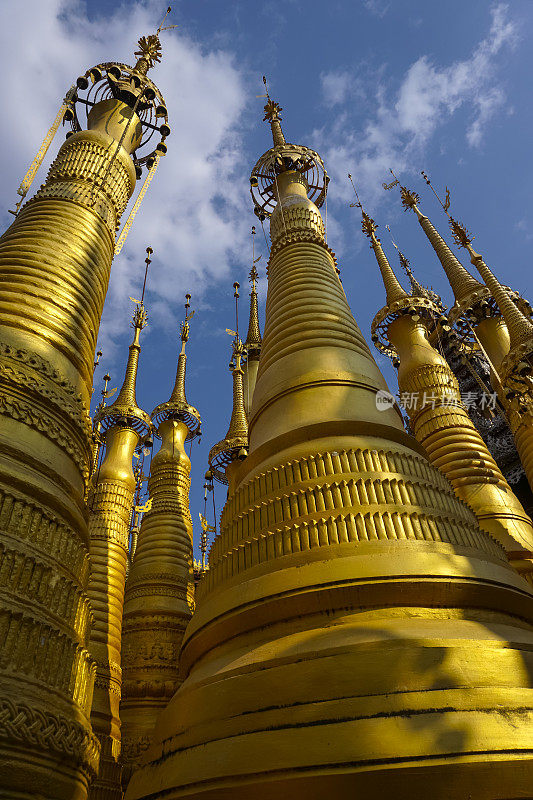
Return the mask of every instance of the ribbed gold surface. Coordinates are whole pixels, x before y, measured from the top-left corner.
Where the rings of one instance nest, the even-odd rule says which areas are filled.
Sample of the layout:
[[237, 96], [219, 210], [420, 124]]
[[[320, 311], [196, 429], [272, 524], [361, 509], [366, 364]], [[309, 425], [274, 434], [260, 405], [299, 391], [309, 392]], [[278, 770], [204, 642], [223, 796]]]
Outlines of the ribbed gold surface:
[[123, 622], [123, 691], [121, 710], [123, 744], [124, 782], [126, 786], [133, 769], [137, 767], [146, 749], [158, 715], [171, 698], [181, 682], [179, 667], [179, 653], [183, 636], [193, 608], [192, 559], [192, 524], [188, 504], [191, 462], [185, 452], [184, 445], [188, 430], [184, 423], [166, 419], [159, 427], [163, 443], [152, 461], [148, 488], [153, 507], [143, 516], [135, 557], [127, 580]]
[[424, 325], [416, 322], [408, 315], [403, 315], [389, 326], [389, 336], [400, 358], [399, 379], [400, 392], [413, 400], [407, 410], [415, 436], [424, 447], [431, 463], [443, 473], [451, 483], [458, 497], [465, 501], [474, 512], [482, 529], [493, 535], [505, 548], [513, 562], [531, 581], [533, 569], [533, 526], [519, 501], [512, 491], [463, 405], [457, 380], [443, 358], [430, 345]]
[[44, 186], [21, 210], [0, 241], [0, 479], [0, 489], [5, 500], [0, 518], [0, 652], [0, 736], [1, 786], [6, 797], [83, 800], [98, 768], [99, 745], [89, 725], [95, 666], [87, 651], [90, 623], [87, 589], [89, 574], [89, 547], [85, 503], [91, 458], [89, 406], [94, 351], [113, 252], [115, 225], [134, 184], [133, 164], [121, 150], [107, 182], [93, 192], [94, 181], [110, 158], [112, 138], [101, 131], [92, 131], [73, 135], [61, 148]]

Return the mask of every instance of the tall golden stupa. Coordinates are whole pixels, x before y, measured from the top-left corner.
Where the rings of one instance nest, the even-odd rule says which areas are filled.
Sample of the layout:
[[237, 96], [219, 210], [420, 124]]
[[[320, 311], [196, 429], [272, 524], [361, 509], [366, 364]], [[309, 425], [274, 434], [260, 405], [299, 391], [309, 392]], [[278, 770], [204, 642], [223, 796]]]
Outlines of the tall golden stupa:
[[[1, 616], [0, 785], [4, 798], [85, 798], [90, 783], [97, 777], [101, 746], [90, 725], [95, 673], [100, 668], [106, 685], [121, 670], [112, 654], [91, 654], [89, 642], [95, 621], [110, 615], [90, 608], [88, 588], [96, 577], [97, 558], [90, 562], [89, 551], [96, 555], [89, 536], [87, 499], [93, 454], [89, 406], [92, 390], [94, 353], [120, 218], [134, 190], [137, 176], [146, 164], [150, 179], [166, 146], [163, 141], [143, 156], [142, 143], [157, 129], [162, 140], [170, 133], [164, 99], [146, 73], [160, 57], [159, 38], [155, 35], [140, 38], [135, 67], [117, 63], [100, 64], [87, 71], [68, 94], [56, 121], [70, 120], [73, 130], [60, 148], [42, 187], [23, 205], [30, 177], [49, 143], [48, 138], [22, 186], [15, 220], [0, 239], [0, 266], [3, 276], [0, 291], [1, 426], [0, 531]], [[86, 130], [78, 118], [79, 107], [87, 109]], [[124, 565], [110, 558], [107, 571]], [[116, 728], [107, 732], [116, 739]]]
[[158, 720], [145, 764], [133, 775], [125, 798], [289, 797], [422, 796], [429, 786], [440, 797], [515, 797], [527, 791], [533, 777], [530, 689], [533, 596], [527, 583], [511, 567], [501, 546], [479, 527], [473, 512], [455, 495], [449, 481], [429, 463], [422, 447], [405, 432], [397, 406], [380, 409], [377, 397], [388, 389], [349, 310], [318, 208], [324, 199], [328, 180], [319, 154], [284, 140], [279, 105], [269, 100], [265, 108], [275, 144], [254, 166], [251, 182], [258, 215], [270, 214], [271, 247], [265, 331], [249, 420], [249, 456], [227, 463], [228, 498], [210, 554], [209, 569], [197, 589], [197, 608], [186, 632], [180, 659], [185, 681]]
[[[146, 73], [161, 57], [159, 38], [141, 37], [136, 65], [101, 63], [78, 79], [57, 117], [71, 120], [73, 131], [62, 146], [41, 189], [23, 205], [29, 182], [23, 183], [15, 220], [0, 240], [0, 415], [0, 796], [15, 800], [218, 800], [380, 797], [497, 800], [531, 797], [533, 784], [533, 527], [463, 404], [452, 366], [436, 344], [439, 327], [473, 327], [472, 341], [486, 355], [501, 414], [507, 414], [528, 477], [533, 465], [533, 328], [527, 307], [498, 282], [458, 222], [453, 229], [485, 284], [468, 273], [418, 207], [418, 196], [402, 187], [402, 202], [417, 215], [453, 285], [457, 303], [446, 317], [441, 301], [410, 277], [412, 292], [405, 291], [391, 267], [370, 216], [362, 219], [386, 289], [386, 304], [373, 323], [373, 339], [398, 365], [400, 389], [426, 397], [409, 421], [409, 430], [351, 312], [319, 210], [326, 198], [329, 179], [319, 153], [284, 139], [280, 105], [269, 98], [264, 110], [274, 144], [256, 163], [250, 179], [255, 215], [271, 221], [265, 332], [259, 330], [256, 253], [252, 253], [249, 327], [245, 341], [232, 330], [233, 405], [227, 435], [210, 449], [205, 496], [215, 476], [229, 491], [207, 562], [195, 569], [189, 497], [191, 463], [184, 446], [200, 433], [200, 414], [187, 400], [185, 386], [190, 296], [186, 300], [175, 383], [170, 397], [149, 415], [136, 404], [141, 332], [147, 320], [143, 297], [137, 304], [124, 381], [115, 401], [89, 417], [95, 346], [113, 256], [122, 245], [133, 215], [116, 241], [120, 218], [145, 165], [149, 170], [135, 210], [166, 148], [163, 140], [145, 156], [142, 147], [156, 130], [164, 141], [170, 132], [164, 100]], [[162, 440], [146, 477], [131, 464], [153, 437]], [[146, 478], [149, 496], [140, 528], [131, 521], [139, 512], [135, 482]], [[78, 120], [79, 103], [88, 109], [86, 131]]]

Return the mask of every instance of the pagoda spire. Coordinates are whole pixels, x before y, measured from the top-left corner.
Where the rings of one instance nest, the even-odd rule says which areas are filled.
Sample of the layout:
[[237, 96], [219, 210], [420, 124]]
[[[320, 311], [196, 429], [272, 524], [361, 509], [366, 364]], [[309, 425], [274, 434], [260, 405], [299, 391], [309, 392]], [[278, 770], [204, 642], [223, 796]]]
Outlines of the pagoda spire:
[[[465, 338], [470, 338], [472, 329], [487, 357], [491, 370], [491, 382], [494, 389], [499, 390], [498, 368], [509, 349], [510, 342], [509, 335], [505, 322], [496, 305], [489, 288], [472, 277], [465, 269], [427, 219], [420, 212], [417, 205], [419, 197], [416, 193], [401, 186], [402, 203], [406, 209], [411, 208], [416, 212], [420, 222], [435, 250], [445, 270], [455, 295], [455, 303], [449, 313], [450, 323], [456, 326]], [[451, 220], [449, 212], [450, 198], [447, 190], [446, 202], [442, 202], [432, 185], [426, 173], [422, 172], [423, 177], [434, 193], [447, 216]]]
[[264, 107], [265, 117], [264, 115], [263, 121], [269, 122], [272, 135], [274, 148], [284, 146], [286, 142], [281, 125], [282, 118], [281, 115], [282, 107], [276, 102], [271, 100], [268, 91], [266, 77], [263, 75], [263, 82], [265, 86], [266, 95], [268, 99]]
[[255, 257], [255, 226], [252, 226], [252, 266], [249, 275], [249, 280], [251, 285], [248, 333], [244, 345], [246, 359], [243, 368], [244, 401], [246, 414], [249, 415], [251, 408], [257, 375], [259, 361], [262, 345], [262, 340], [259, 323], [258, 304], [258, 298], [256, 284], [258, 277], [258, 273], [256, 265], [262, 256]]
[[450, 217], [450, 224], [455, 241], [458, 245], [467, 249], [471, 257], [471, 263], [475, 265], [497, 304], [506, 324], [509, 336], [509, 350], [498, 364], [499, 392], [508, 422], [514, 437], [518, 453], [531, 488], [533, 487], [533, 324], [522, 312], [510, 295], [508, 290], [501, 285], [481, 256], [472, 246], [473, 237], [462, 224]]
[[228, 440], [239, 439], [237, 440], [247, 441], [248, 431], [248, 425], [244, 405], [242, 357], [244, 348], [242, 342], [237, 339], [233, 345], [233, 356], [235, 365], [232, 371], [233, 387], [233, 394], [232, 413], [227, 433], [225, 439]]
[[138, 417], [146, 418], [146, 414], [139, 408], [136, 398], [136, 386], [139, 358], [141, 349], [140, 342], [140, 334], [147, 322], [147, 315], [144, 305], [138, 305], [133, 313], [131, 325], [135, 331], [130, 345], [124, 379], [121, 387], [114, 402], [100, 411], [97, 418], [100, 423], [106, 424], [106, 420], [111, 419], [122, 414]]
[[398, 246], [394, 240], [390, 227], [386, 225], [388, 231], [393, 245], [397, 251], [400, 263], [409, 281], [411, 288], [411, 295], [421, 297], [428, 299], [434, 303], [444, 312], [445, 308], [440, 295], [431, 288], [423, 286], [416, 278], [412, 270], [408, 259]]
[[414, 211], [420, 224], [436, 253], [446, 274], [455, 297], [456, 303], [461, 303], [472, 294], [483, 290], [482, 284], [473, 277], [463, 266], [427, 217], [420, 210], [418, 204], [420, 198], [417, 193], [402, 186], [401, 191], [402, 204], [406, 210], [410, 209]]
[[[260, 331], [258, 309], [258, 297], [256, 283], [258, 276], [258, 272], [254, 262], [249, 274], [249, 280], [251, 285], [249, 319], [248, 331], [244, 345], [249, 357], [259, 357], [262, 343], [262, 339]], [[252, 228], [252, 229], [255, 234], [255, 228]]]
[[200, 435], [201, 418], [199, 412], [186, 401], [185, 385], [186, 345], [189, 338], [189, 324], [194, 314], [190, 309], [191, 296], [186, 294], [184, 321], [180, 325], [181, 350], [178, 357], [176, 380], [169, 400], [157, 406], [152, 413], [151, 418], [162, 441], [160, 449], [152, 459], [148, 485], [149, 498], [142, 519], [137, 546], [126, 585], [123, 619], [123, 696], [121, 704], [121, 716], [123, 743], [122, 760], [124, 764], [123, 787], [127, 785], [131, 774], [138, 766], [158, 715], [180, 685], [179, 652], [184, 632], [194, 607], [192, 522], [189, 507], [189, 496], [191, 463], [184, 444]]
[[189, 321], [194, 314], [194, 311], [189, 314], [190, 303], [191, 295], [187, 294], [185, 306], [185, 320], [180, 325], [181, 350], [178, 357], [177, 369], [175, 383], [170, 397], [168, 403], [178, 403], [187, 404], [185, 389], [185, 384], [186, 364], [187, 358], [185, 350], [189, 335]]
[[[439, 305], [422, 293], [399, 297], [387, 291], [387, 305], [376, 314], [372, 326], [372, 338], [377, 348], [398, 363], [398, 384], [401, 397], [409, 398], [405, 408], [410, 420], [410, 428], [427, 453], [430, 462], [448, 478], [458, 498], [466, 503], [474, 512], [481, 528], [491, 535], [505, 548], [513, 565], [533, 584], [533, 524], [505, 479], [463, 404], [457, 380], [445, 359], [430, 343], [429, 333], [442, 313]], [[363, 220], [363, 232], [369, 239], [375, 238], [375, 224]], [[382, 260], [387, 257], [373, 246], [383, 276]]]
[[244, 350], [243, 342], [236, 335], [232, 345], [232, 355], [233, 359], [229, 366], [232, 371], [233, 390], [232, 395], [232, 411], [229, 426], [224, 438], [211, 448], [208, 459], [210, 469], [215, 477], [222, 483], [229, 483], [228, 467], [233, 463], [241, 460], [247, 456], [248, 450], [248, 423], [245, 409], [242, 359]]
[[477, 269], [496, 302], [506, 323], [509, 333], [511, 349], [525, 342], [533, 342], [533, 324], [526, 317], [511, 298], [508, 291], [502, 286], [484, 261], [482, 256], [474, 250], [471, 243], [473, 238], [463, 225], [452, 217], [449, 222], [456, 243], [467, 250], [471, 258], [471, 262]]
[[[0, 738], [0, 795], [84, 798], [98, 770], [99, 743], [91, 731], [90, 718], [95, 666], [88, 650], [91, 613], [87, 586], [91, 571], [105, 575], [105, 563], [91, 568], [86, 498], [90, 488], [93, 449], [90, 409], [97, 338], [122, 216], [146, 164], [155, 163], [167, 148], [163, 141], [170, 134], [165, 101], [155, 82], [132, 66], [111, 59], [92, 67], [73, 81], [40, 148], [19, 187], [13, 222], [0, 239], [0, 313], [1, 406], [0, 441], [2, 472], [0, 480], [0, 574], [12, 576], [3, 586], [0, 615], [9, 635], [3, 646], [0, 675], [3, 734]], [[51, 143], [64, 121], [69, 129], [36, 193], [29, 191]], [[36, 70], [24, 93], [28, 109], [46, 89], [47, 71]], [[98, 660], [119, 676], [119, 660], [103, 655]], [[18, 581], [12, 563], [19, 563], [27, 580]], [[105, 581], [115, 576], [115, 565], [108, 564]], [[96, 606], [95, 619], [108, 612]], [[107, 433], [108, 452], [115, 434]], [[102, 764], [109, 753], [102, 751]]]
[[401, 285], [390, 264], [384, 252], [380, 241], [377, 237], [375, 232], [378, 226], [372, 218], [367, 215], [365, 211], [361, 208], [362, 218], [362, 231], [370, 240], [380, 271], [385, 288], [387, 303], [391, 304], [399, 300], [403, 300], [408, 296], [407, 293]]
[[[325, 200], [327, 178], [321, 157], [305, 146], [286, 143], [264, 153], [253, 169], [250, 182], [257, 216], [270, 214], [271, 245], [263, 345], [250, 417], [248, 455], [229, 467], [228, 496], [209, 555], [209, 567], [197, 588], [195, 613], [184, 636], [180, 662], [185, 680], [160, 717], [143, 764], [131, 779], [126, 800], [187, 796], [194, 800], [225, 794], [233, 800], [279, 795], [293, 797], [422, 796], [429, 782], [445, 794], [452, 786], [479, 799], [498, 781], [501, 798], [529, 792], [533, 773], [531, 723], [523, 711], [523, 692], [531, 684], [523, 663], [524, 648], [533, 646], [533, 629], [524, 626], [524, 614], [533, 615], [533, 597], [527, 584], [509, 564], [504, 549], [481, 529], [472, 511], [456, 497], [449, 482], [428, 460], [423, 448], [405, 431], [402, 417], [353, 317], [336, 270], [318, 206]], [[468, 716], [468, 736], [427, 736], [426, 731], [455, 732]]]
[[98, 776], [89, 789], [89, 800], [121, 800], [121, 741], [119, 708], [121, 691], [121, 629], [129, 544], [129, 530], [136, 482], [132, 467], [133, 454], [139, 443], [148, 437], [151, 429], [150, 417], [136, 403], [136, 383], [140, 350], [140, 333], [148, 321], [143, 302], [136, 305], [132, 320], [134, 335], [129, 351], [124, 381], [114, 403], [100, 408], [95, 417], [95, 425], [99, 426], [106, 450], [101, 466], [94, 475], [94, 489], [89, 501], [90, 515], [89, 519], [90, 551], [92, 567], [88, 589], [94, 615], [89, 648], [96, 662], [96, 677], [91, 716], [93, 729], [101, 743], [101, 754]]

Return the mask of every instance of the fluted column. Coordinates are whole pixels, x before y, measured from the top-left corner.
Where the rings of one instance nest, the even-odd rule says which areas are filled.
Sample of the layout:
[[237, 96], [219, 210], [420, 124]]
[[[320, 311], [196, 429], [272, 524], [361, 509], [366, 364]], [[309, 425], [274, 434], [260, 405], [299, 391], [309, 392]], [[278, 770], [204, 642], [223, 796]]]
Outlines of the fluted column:
[[458, 383], [445, 359], [431, 346], [424, 320], [439, 313], [438, 308], [422, 296], [409, 296], [400, 284], [375, 233], [377, 227], [374, 221], [363, 212], [363, 231], [369, 238], [380, 270], [386, 293], [387, 306], [379, 312], [372, 325], [373, 332], [378, 326], [378, 320], [386, 328], [385, 335], [399, 359], [398, 381], [400, 391], [409, 401], [407, 411], [415, 437], [428, 454], [430, 462], [449, 479], [458, 497], [472, 509], [482, 529], [491, 534], [505, 549], [514, 566], [533, 584], [533, 526], [519, 501], [512, 491], [463, 405]]
[[189, 429], [183, 422], [167, 418], [158, 428], [162, 439], [161, 448], [152, 460], [148, 489], [152, 504], [151, 509], [143, 515], [136, 553], [127, 582], [123, 622], [123, 699], [121, 705], [123, 737], [124, 785], [138, 764], [146, 749], [158, 715], [180, 685], [179, 654], [182, 638], [194, 606], [192, 567], [192, 523], [188, 505], [191, 464], [183, 446]]
[[95, 616], [90, 641], [90, 650], [96, 662], [95, 688], [91, 714], [93, 729], [101, 744], [101, 756], [98, 774], [89, 791], [89, 800], [121, 800], [121, 741], [119, 707], [121, 695], [121, 643], [124, 591], [128, 559], [129, 537], [136, 482], [132, 466], [133, 454], [142, 437], [149, 432], [151, 425], [148, 415], [138, 407], [136, 399], [136, 381], [141, 347], [139, 342], [140, 332], [146, 324], [147, 315], [142, 303], [137, 306], [133, 316], [134, 337], [130, 346], [123, 384], [113, 404], [100, 409], [95, 417], [96, 425], [103, 429], [106, 452], [102, 465], [94, 476], [95, 488], [89, 501], [90, 515], [89, 521], [91, 572], [88, 590]]
[[121, 800], [121, 744], [119, 707], [121, 692], [121, 634], [125, 579], [127, 562], [129, 530], [135, 487], [135, 480], [132, 468], [133, 452], [140, 439], [137, 431], [116, 426], [110, 429], [106, 436], [106, 454], [98, 474], [98, 482], [90, 503], [91, 579], [89, 583], [89, 592], [94, 614], [90, 643], [90, 649], [97, 666], [91, 717], [92, 726], [101, 743], [101, 756], [98, 777], [90, 787], [90, 798], [97, 800]]
[[457, 381], [446, 361], [429, 343], [425, 326], [408, 315], [402, 315], [389, 325], [389, 337], [398, 354], [400, 362], [398, 378], [400, 392], [413, 400], [407, 410], [415, 437], [424, 447], [430, 460], [450, 481], [456, 493], [474, 512], [481, 527], [503, 545], [513, 566], [533, 583], [533, 525], [505, 479], [463, 406]]

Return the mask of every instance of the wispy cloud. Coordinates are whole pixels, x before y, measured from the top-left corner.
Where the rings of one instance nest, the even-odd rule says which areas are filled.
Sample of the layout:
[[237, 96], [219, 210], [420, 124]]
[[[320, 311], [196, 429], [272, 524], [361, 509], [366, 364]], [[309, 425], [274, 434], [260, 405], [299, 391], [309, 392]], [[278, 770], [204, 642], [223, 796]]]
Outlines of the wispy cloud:
[[[516, 25], [509, 16], [508, 5], [501, 3], [492, 7], [490, 29], [487, 36], [477, 44], [468, 58], [445, 65], [437, 65], [426, 55], [421, 56], [407, 70], [399, 87], [391, 91], [391, 81], [381, 77], [373, 99], [373, 110], [362, 125], [356, 123], [358, 114], [347, 108], [338, 116], [330, 129], [324, 128], [314, 133], [316, 143], [321, 147], [333, 176], [346, 186], [346, 172], [351, 169], [369, 202], [375, 203], [381, 193], [379, 187], [388, 174], [389, 167], [394, 166], [400, 171], [411, 169], [439, 128], [461, 108], [466, 109], [467, 119], [465, 130], [466, 142], [472, 147], [479, 147], [488, 123], [505, 101], [505, 90], [497, 81], [497, 57], [504, 49], [513, 47], [518, 37]], [[344, 78], [336, 84], [332, 77], [332, 97], [337, 89], [340, 94], [344, 86]], [[340, 189], [344, 200], [348, 193]]]
[[323, 103], [328, 107], [332, 107], [337, 105], [341, 105], [353, 98], [363, 100], [366, 95], [362, 80], [357, 78], [348, 70], [338, 70], [336, 71], [322, 72], [320, 75], [320, 85]]
[[389, 8], [390, 4], [387, 0], [363, 0], [363, 4], [366, 9], [371, 13], [383, 19]]
[[[143, 273], [144, 249], [149, 243], [155, 250], [149, 281], [153, 323], [156, 317], [163, 325], [173, 317], [171, 309], [189, 289], [198, 296], [210, 280], [224, 276], [229, 270], [231, 260], [239, 262], [240, 244], [247, 239], [247, 188], [241, 165], [239, 123], [246, 102], [241, 73], [229, 51], [206, 50], [179, 32], [162, 34], [163, 60], [151, 73], [168, 103], [172, 133], [168, 140], [168, 155], [163, 158], [123, 250], [114, 263], [101, 333], [108, 355], [116, 336], [123, 333], [129, 296], [137, 291]], [[123, 7], [103, 19], [88, 20], [84, 6], [74, 0], [28, 0], [23, 5], [12, 3], [5, 5], [0, 33], [0, 68], [11, 76], [4, 88], [3, 104], [16, 112], [0, 130], [0, 151], [10, 157], [4, 160], [3, 180], [0, 186], [0, 202], [5, 210], [13, 205], [16, 187], [55, 115], [65, 91], [78, 75], [97, 62], [116, 60], [131, 64], [138, 36], [150, 32], [160, 14], [160, 3], [130, 2], [125, 16]], [[28, 87], [33, 86], [30, 121], [26, 101]], [[49, 152], [54, 156], [63, 137], [60, 132]], [[24, 29], [24, 48], [15, 32]], [[37, 180], [42, 181], [46, 172], [43, 168]]]

